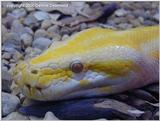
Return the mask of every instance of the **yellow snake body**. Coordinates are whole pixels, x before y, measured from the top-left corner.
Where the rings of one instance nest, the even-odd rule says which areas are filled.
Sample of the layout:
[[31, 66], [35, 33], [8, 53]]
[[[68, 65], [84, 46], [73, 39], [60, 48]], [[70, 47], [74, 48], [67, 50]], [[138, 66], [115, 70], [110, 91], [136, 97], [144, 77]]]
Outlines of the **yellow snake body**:
[[[158, 81], [159, 43], [159, 26], [153, 26], [151, 27], [143, 27], [122, 31], [118, 31], [96, 27], [82, 31], [70, 37], [68, 40], [59, 42], [53, 42], [52, 46], [40, 55], [32, 59], [19, 63], [16, 67], [13, 72], [16, 82], [23, 91], [24, 94], [30, 98], [37, 100], [59, 100], [78, 97], [88, 97], [95, 96], [104, 95], [121, 92], [127, 90], [140, 87], [154, 82]], [[84, 65], [80, 72], [76, 73], [72, 70], [71, 65], [73, 62], [77, 62], [81, 65]]]

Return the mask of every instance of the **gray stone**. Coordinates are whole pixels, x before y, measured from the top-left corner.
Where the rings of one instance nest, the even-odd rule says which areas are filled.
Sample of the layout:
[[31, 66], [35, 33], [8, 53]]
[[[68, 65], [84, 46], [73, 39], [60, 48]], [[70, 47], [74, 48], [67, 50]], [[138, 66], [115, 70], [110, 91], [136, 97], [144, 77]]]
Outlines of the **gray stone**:
[[33, 39], [31, 35], [27, 33], [25, 33], [20, 36], [20, 37], [22, 41], [22, 43], [26, 46], [31, 46], [32, 42], [32, 38]]
[[16, 110], [20, 103], [20, 99], [19, 101], [18, 97], [15, 96], [8, 93], [2, 92], [2, 115], [5, 116]]
[[126, 10], [122, 9], [119, 9], [115, 11], [115, 15], [119, 17], [124, 16], [128, 13]]
[[42, 37], [47, 37], [48, 35], [47, 31], [46, 31], [43, 29], [39, 29], [35, 32], [34, 36], [34, 40], [35, 39]]
[[159, 13], [156, 13], [153, 17], [155, 20], [159, 22], [159, 16], [160, 18]]
[[5, 34], [5, 37], [3, 41], [4, 43], [3, 44], [7, 43], [17, 45], [21, 46], [19, 45], [21, 45], [21, 41], [19, 35], [17, 33], [13, 32]]
[[34, 17], [39, 21], [46, 20], [46, 19], [50, 19], [49, 14], [47, 12], [41, 11], [37, 11], [34, 13]]
[[21, 9], [15, 9], [12, 11], [12, 15], [16, 17], [17, 19], [21, 17], [24, 17], [27, 13], [25, 9], [23, 8], [19, 8]]
[[59, 120], [53, 113], [49, 111], [49, 112], [46, 113], [44, 119], [42, 120]]
[[9, 63], [9, 61], [5, 59], [2, 59], [2, 63], [8, 65]]
[[21, 114], [18, 112], [13, 112], [11, 113], [2, 119], [5, 120], [29, 120], [29, 117], [26, 116]]
[[122, 29], [123, 29], [123, 30], [132, 28], [132, 25], [127, 23], [122, 23], [117, 26]]
[[50, 27], [52, 24], [53, 23], [49, 20], [44, 20], [41, 25], [42, 30], [43, 29], [46, 29]]
[[153, 21], [149, 20], [145, 20], [143, 23], [144, 25], [149, 26], [156, 25], [157, 23]]
[[5, 52], [2, 56], [3, 59], [10, 59], [12, 55], [13, 54], [9, 53]]
[[25, 27], [26, 32], [32, 35], [34, 34], [34, 33], [32, 29], [28, 27]]
[[12, 24], [11, 31], [19, 35], [20, 37], [21, 34], [26, 33], [25, 27], [23, 25], [19, 20], [14, 20]]
[[38, 38], [33, 41], [33, 45], [32, 46], [36, 48], [38, 48], [42, 50], [44, 50], [48, 48], [52, 42], [50, 39], [42, 37], [41, 37], [39, 38]]
[[50, 27], [47, 29], [48, 34], [49, 33], [53, 33], [51, 32], [58, 33], [60, 32], [60, 27], [58, 25], [54, 25]]
[[24, 20], [24, 24], [30, 26], [36, 24], [37, 24], [38, 21], [37, 20], [34, 16], [33, 13], [30, 13]]
[[10, 92], [11, 91], [10, 87], [12, 83], [12, 78], [11, 74], [7, 71], [3, 69], [2, 70], [2, 90], [6, 92]]

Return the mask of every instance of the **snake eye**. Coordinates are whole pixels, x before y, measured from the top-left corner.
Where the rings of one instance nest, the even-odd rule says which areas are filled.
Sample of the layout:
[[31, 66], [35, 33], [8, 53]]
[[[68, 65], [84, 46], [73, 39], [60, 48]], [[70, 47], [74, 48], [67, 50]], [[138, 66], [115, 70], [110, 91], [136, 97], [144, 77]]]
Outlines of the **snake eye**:
[[70, 67], [71, 69], [74, 73], [78, 73], [82, 72], [83, 68], [83, 64], [79, 61], [75, 61], [71, 63]]

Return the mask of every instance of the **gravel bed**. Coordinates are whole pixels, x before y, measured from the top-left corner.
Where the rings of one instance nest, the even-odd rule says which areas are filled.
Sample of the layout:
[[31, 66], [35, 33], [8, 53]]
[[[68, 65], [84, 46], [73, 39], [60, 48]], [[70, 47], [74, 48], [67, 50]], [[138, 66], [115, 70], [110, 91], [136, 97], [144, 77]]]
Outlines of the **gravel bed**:
[[[26, 4], [26, 3], [34, 5], [35, 2], [8, 2], [2, 2], [2, 27], [1, 25], [2, 33], [2, 52], [1, 50], [2, 58], [2, 66], [1, 64], [2, 72], [2, 120], [31, 120], [42, 119], [46, 120], [59, 119], [51, 112], [47, 112], [43, 118], [39, 118], [34, 116], [26, 116], [21, 114], [16, 110], [22, 105], [31, 103], [30, 101], [26, 101], [26, 97], [17, 89], [17, 85], [15, 84], [11, 75], [10, 71], [19, 61], [34, 57], [40, 54], [45, 50], [53, 43], [57, 41], [66, 41], [67, 38], [76, 33], [85, 29], [97, 26], [105, 28], [110, 28], [118, 30], [124, 30], [141, 26], [150, 26], [159, 24], [159, 2], [117, 2], [113, 3], [109, 2], [64, 2], [59, 4], [68, 4], [70, 8], [64, 7], [60, 8], [42, 7], [7, 7], [10, 6], [18, 6], [21, 4]], [[140, 119], [150, 119], [155, 120], [159, 119], [159, 97], [158, 99], [159, 91], [159, 84], [154, 84], [141, 89], [134, 90], [135, 97], [134, 95], [130, 94], [134, 92], [126, 92], [119, 95], [115, 95], [107, 100], [97, 104], [97, 106], [104, 107], [110, 107], [121, 112], [124, 112], [130, 116], [135, 117], [137, 116]], [[135, 109], [137, 113], [129, 112], [125, 111], [131, 109]], [[47, 4], [47, 2], [36, 2], [37, 5], [38, 4]], [[117, 117], [117, 119], [125, 119], [125, 117]], [[58, 4], [55, 2], [49, 2], [53, 4]], [[128, 99], [132, 100], [131, 102], [127, 102]], [[148, 96], [147, 99], [142, 97], [145, 97]], [[107, 6], [112, 5], [110, 8]]]

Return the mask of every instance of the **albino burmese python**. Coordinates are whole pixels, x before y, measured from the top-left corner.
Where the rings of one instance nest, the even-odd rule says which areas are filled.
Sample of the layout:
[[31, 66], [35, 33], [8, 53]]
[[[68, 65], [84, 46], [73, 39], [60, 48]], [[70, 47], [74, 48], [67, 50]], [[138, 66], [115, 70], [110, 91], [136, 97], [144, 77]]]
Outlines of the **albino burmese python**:
[[17, 65], [13, 71], [14, 80], [19, 86], [22, 90], [24, 94], [28, 97], [32, 99], [45, 101], [50, 100], [59, 100], [78, 97], [86, 97], [99, 96], [117, 93], [135, 88], [138, 88], [154, 82], [158, 82], [159, 72], [158, 68], [159, 64], [159, 26], [152, 26], [150, 27], [142, 27], [128, 30], [124, 31], [118, 31], [107, 29], [99, 28], [97, 27], [85, 30], [76, 34], [72, 36], [67, 40], [58, 42], [53, 42], [53, 45], [40, 55], [32, 59], [22, 62]]

